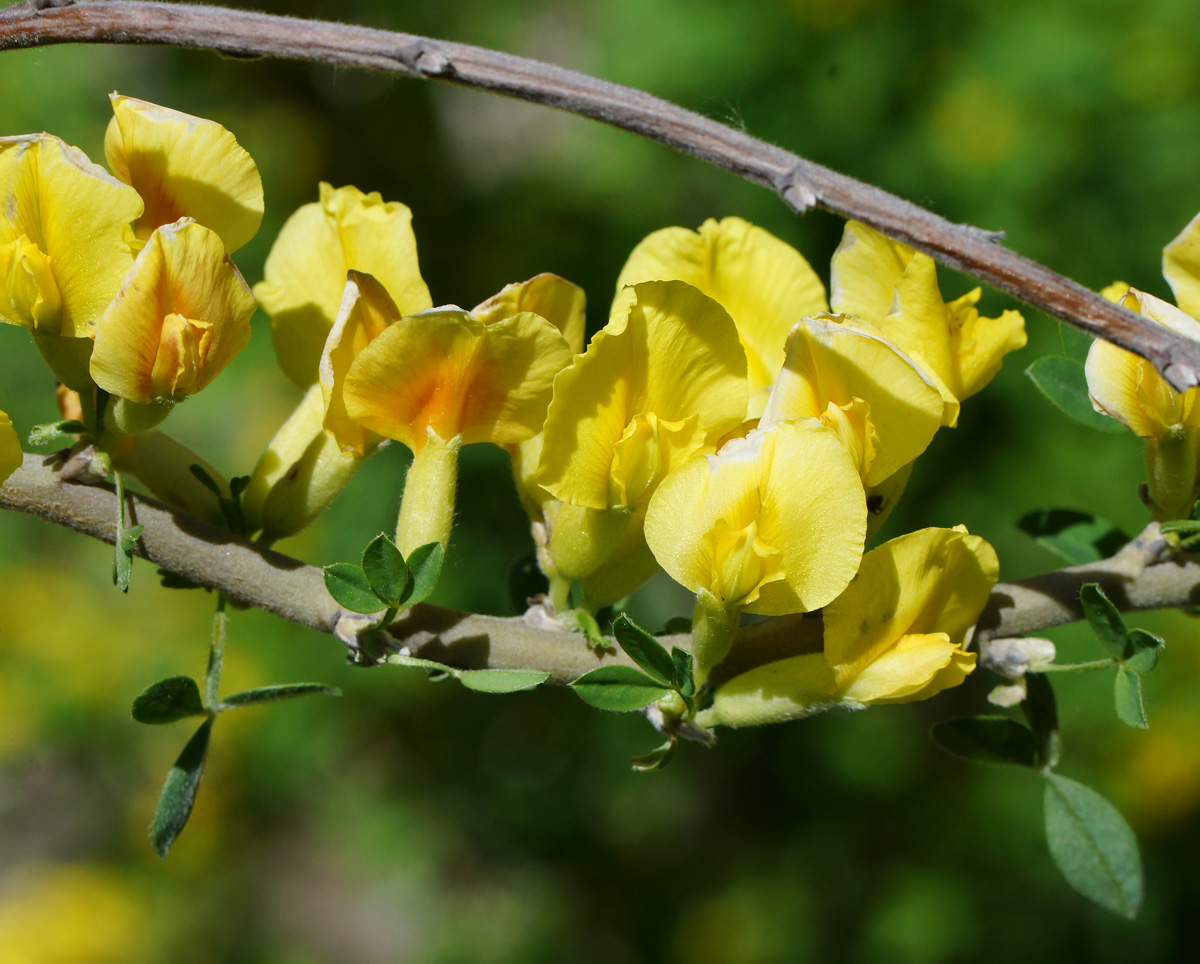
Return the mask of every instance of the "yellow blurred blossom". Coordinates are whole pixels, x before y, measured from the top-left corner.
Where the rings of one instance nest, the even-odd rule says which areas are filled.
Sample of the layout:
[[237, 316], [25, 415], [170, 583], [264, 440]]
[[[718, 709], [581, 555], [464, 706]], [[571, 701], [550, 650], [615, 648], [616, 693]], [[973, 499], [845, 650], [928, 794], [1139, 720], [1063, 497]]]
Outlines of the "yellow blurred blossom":
[[22, 465], [23, 455], [19, 439], [8, 415], [0, 410], [0, 484]]

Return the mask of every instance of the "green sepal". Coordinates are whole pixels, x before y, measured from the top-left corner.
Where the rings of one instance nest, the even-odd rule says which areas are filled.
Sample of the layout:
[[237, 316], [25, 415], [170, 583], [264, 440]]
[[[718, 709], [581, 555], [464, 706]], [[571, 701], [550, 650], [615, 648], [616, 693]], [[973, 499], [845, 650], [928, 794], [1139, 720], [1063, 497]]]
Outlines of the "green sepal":
[[164, 858], [186, 824], [192, 811], [205, 760], [212, 728], [212, 719], [204, 722], [187, 743], [168, 773], [160, 794], [151, 825], [151, 840], [154, 851], [160, 858]]
[[533, 689], [545, 682], [550, 677], [549, 673], [541, 671], [506, 669], [478, 670], [459, 671], [455, 674], [461, 684], [468, 689], [481, 693], [502, 694], [518, 692]]
[[666, 696], [670, 690], [651, 677], [632, 667], [617, 665], [610, 665], [597, 668], [581, 676], [571, 684], [578, 696], [586, 702], [599, 709], [615, 712], [626, 712], [640, 709]]
[[415, 605], [427, 599], [433, 592], [440, 577], [444, 555], [443, 546], [438, 542], [432, 542], [413, 549], [406, 562], [411, 574], [410, 590], [402, 601], [406, 605]]
[[1143, 899], [1143, 880], [1136, 838], [1120, 813], [1104, 798], [1086, 786], [1057, 774], [1047, 773], [1044, 794], [1045, 831], [1051, 856], [1066, 880], [1077, 892], [1105, 909], [1129, 919], [1136, 917]]
[[1017, 527], [1046, 549], [1072, 565], [1081, 565], [1110, 557], [1129, 541], [1128, 535], [1107, 520], [1085, 512], [1058, 508], [1037, 510], [1026, 514], [1016, 521]]
[[271, 685], [239, 692], [226, 697], [220, 702], [220, 709], [230, 709], [315, 695], [339, 697], [343, 694], [340, 689], [316, 683], [290, 683]]
[[372, 591], [389, 608], [398, 607], [408, 595], [412, 580], [406, 561], [395, 543], [386, 534], [382, 533], [368, 543], [362, 554], [362, 570]]
[[1092, 405], [1088, 394], [1084, 363], [1058, 354], [1037, 359], [1027, 368], [1025, 373], [1048, 400], [1057, 408], [1072, 419], [1100, 432], [1113, 434], [1125, 431], [1124, 426], [1114, 419], [1097, 412]]
[[1122, 664], [1128, 670], [1140, 674], [1152, 671], [1157, 665], [1161, 649], [1165, 644], [1163, 640], [1143, 629], [1136, 628], [1129, 630], [1126, 647], [1122, 656]]
[[1033, 734], [1036, 766], [1052, 768], [1058, 764], [1061, 754], [1061, 748], [1055, 695], [1051, 684], [1044, 674], [1029, 673], [1025, 674], [1026, 698], [1020, 705]]
[[937, 724], [929, 731], [934, 743], [943, 751], [971, 762], [991, 764], [1012, 765], [1033, 768], [1038, 766], [1034, 735], [1029, 728], [1011, 719], [1001, 716], [974, 716], [954, 719]]
[[85, 425], [77, 420], [70, 419], [33, 426], [28, 434], [28, 445], [35, 447], [40, 447], [67, 441], [74, 443], [76, 436], [86, 434], [87, 430]]
[[632, 769], [636, 772], [650, 772], [662, 769], [670, 762], [674, 755], [677, 747], [677, 738], [672, 734], [666, 742], [650, 752], [632, 757], [631, 762]]
[[336, 602], [349, 611], [365, 614], [371, 614], [387, 607], [386, 601], [380, 599], [374, 591], [362, 568], [349, 563], [334, 563], [323, 568], [325, 586]]
[[677, 673], [677, 668], [671, 656], [663, 646], [650, 634], [636, 625], [626, 614], [622, 613], [612, 621], [612, 630], [615, 638], [620, 647], [641, 669], [658, 682], [664, 685], [678, 688], [675, 678]]
[[1110, 656], [1119, 657], [1125, 652], [1128, 635], [1122, 616], [1097, 583], [1087, 583], [1079, 590], [1082, 607], [1095, 636]]
[[198, 685], [194, 679], [184, 676], [176, 676], [163, 679], [150, 685], [132, 702], [132, 717], [137, 722], [149, 725], [156, 725], [169, 723], [192, 716], [203, 716], [206, 712]]
[[1148, 728], [1143, 699], [1141, 679], [1137, 674], [1126, 668], [1119, 668], [1114, 681], [1114, 700], [1117, 716], [1122, 722], [1131, 727], [1143, 729]]

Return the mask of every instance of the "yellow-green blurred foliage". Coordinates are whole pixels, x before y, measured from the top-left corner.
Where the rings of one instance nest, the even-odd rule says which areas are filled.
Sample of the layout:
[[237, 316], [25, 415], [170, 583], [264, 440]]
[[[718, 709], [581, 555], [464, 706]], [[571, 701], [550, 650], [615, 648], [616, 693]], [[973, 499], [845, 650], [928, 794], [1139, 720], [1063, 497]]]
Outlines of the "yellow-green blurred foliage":
[[[1185, 960], [1194, 932], [1200, 838], [1200, 646], [1195, 619], [1177, 614], [1133, 620], [1168, 637], [1161, 666], [1146, 684], [1150, 731], [1129, 731], [1114, 719], [1107, 673], [1058, 680], [1066, 772], [1093, 784], [1120, 805], [1142, 837], [1149, 895], [1140, 920], [1126, 925], [1083, 903], [1056, 875], [1040, 835], [1040, 786], [1031, 774], [972, 767], [936, 754], [925, 733], [932, 722], [985, 708], [985, 673], [931, 702], [724, 735], [712, 752], [690, 747], [662, 774], [631, 774], [627, 758], [655, 743], [639, 716], [603, 716], [562, 690], [484, 697], [403, 669], [351, 670], [333, 640], [250, 612], [233, 612], [224, 690], [310, 678], [342, 687], [346, 697], [236, 711], [219, 720], [194, 817], [165, 863], [152, 857], [146, 829], [162, 777], [190, 733], [187, 723], [141, 728], [128, 718], [132, 697], [163, 675], [202, 675], [213, 600], [206, 592], [161, 589], [152, 567], [137, 563], [127, 598], [109, 585], [110, 550], [31, 519], [3, 515], [0, 539], [0, 962], [22, 964], [180, 961], [217, 964], [390, 964], [394, 962], [715, 963]], [[408, 0], [267, 0], [254, 6], [493, 45], [640, 86], [924, 204], [952, 219], [1007, 230], [1009, 244], [1097, 289], [1117, 277], [1165, 297], [1159, 250], [1200, 208], [1200, 21], [1186, 0], [954, 3], [947, 0], [769, 0], [737, 5], [718, 0], [446, 0], [438, 5]], [[796, 220], [768, 192], [598, 124], [452, 87], [312, 66], [145, 48], [57, 47], [0, 54], [1, 133], [52, 130], [99, 160], [111, 89], [222, 121], [260, 163], [268, 202], [263, 230], [237, 257], [251, 284], [282, 221], [327, 179], [409, 203], [433, 301], [473, 305], [510, 282], [551, 270], [584, 286], [598, 327], [626, 252], [652, 229], [735, 214], [774, 230], [824, 270], [842, 222], [819, 212]], [[1136, 439], [1092, 433], [1050, 410], [1021, 372], [1038, 355], [1086, 347], [1047, 318], [1032, 316], [1029, 344], [927, 452], [883, 537], [920, 526], [965, 524], [997, 546], [1006, 579], [1058, 565], [1013, 525], [1024, 512], [1048, 506], [1091, 509], [1136, 532], [1147, 518], [1134, 493], [1143, 468]], [[455, 533], [437, 603], [507, 614], [506, 571], [532, 549], [503, 454], [479, 446], [464, 453]], [[274, 366], [266, 320], [260, 313], [250, 348], [205, 392], [181, 405], [164, 426], [230, 474], [246, 473], [297, 396]], [[405, 456], [396, 445], [373, 456], [326, 520], [279, 547], [315, 564], [353, 559], [372, 535], [393, 524]], [[56, 418], [51, 380], [21, 330], [0, 330], [0, 404], [21, 431]], [[655, 581], [634, 606], [651, 628], [689, 609], [666, 581]], [[1076, 626], [1055, 634], [1067, 659], [1099, 656]], [[974, 285], [943, 271], [948, 299]], [[1008, 305], [989, 291], [987, 315]]]

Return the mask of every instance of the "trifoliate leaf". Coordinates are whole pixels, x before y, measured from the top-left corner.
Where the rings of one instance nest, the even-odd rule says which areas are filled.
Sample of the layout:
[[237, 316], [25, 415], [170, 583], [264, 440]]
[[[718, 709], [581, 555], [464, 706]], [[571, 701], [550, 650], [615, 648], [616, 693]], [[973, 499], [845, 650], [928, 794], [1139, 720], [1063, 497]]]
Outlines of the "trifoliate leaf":
[[205, 715], [205, 710], [198, 685], [191, 677], [177, 676], [164, 679], [150, 685], [134, 700], [132, 707], [132, 718], [139, 723], [154, 725], [169, 723], [186, 717]]
[[1114, 683], [1114, 697], [1116, 712], [1119, 719], [1127, 725], [1136, 728], [1148, 729], [1148, 723], [1146, 718], [1140, 677], [1126, 668], [1119, 668]]
[[1017, 522], [1018, 528], [1035, 539], [1037, 543], [1072, 565], [1080, 565], [1108, 558], [1129, 541], [1129, 536], [1107, 520], [1086, 513], [1068, 509], [1042, 509], [1024, 515]]
[[601, 667], [584, 674], [571, 685], [582, 700], [599, 709], [617, 712], [633, 711], [653, 703], [667, 695], [670, 690], [639, 670], [627, 666], [614, 665]]
[[1094, 409], [1088, 395], [1084, 364], [1074, 359], [1061, 356], [1045, 356], [1038, 359], [1026, 369], [1026, 374], [1053, 405], [1071, 418], [1096, 430], [1107, 433], [1119, 433], [1125, 430], [1123, 425], [1114, 419], [1101, 414]]
[[1077, 782], [1053, 773], [1047, 773], [1044, 796], [1045, 826], [1050, 853], [1069, 884], [1079, 893], [1107, 910], [1130, 919], [1137, 915], [1143, 896], [1142, 872], [1136, 839], [1120, 813], [1095, 791]]
[[653, 678], [663, 685], [674, 686], [676, 667], [669, 653], [654, 637], [636, 625], [626, 614], [622, 613], [613, 620], [612, 627], [613, 633], [619, 645], [634, 662]]
[[1139, 674], [1152, 671], [1157, 665], [1161, 648], [1165, 645], [1162, 639], [1142, 629], [1136, 628], [1128, 631], [1128, 639], [1122, 661], [1125, 668]]
[[324, 567], [324, 580], [327, 590], [339, 605], [352, 612], [371, 614], [388, 607], [386, 601], [379, 598], [374, 591], [362, 568], [348, 563], [337, 563]]
[[1128, 634], [1122, 616], [1097, 583], [1088, 583], [1081, 588], [1080, 597], [1084, 612], [1096, 637], [1110, 656], [1119, 657], [1125, 652]]
[[466, 688], [482, 693], [503, 694], [533, 689], [548, 679], [550, 674], [542, 671], [514, 670], [496, 669], [498, 670], [477, 670], [461, 671], [456, 674], [458, 679]]
[[151, 838], [153, 849], [160, 858], [164, 858], [186, 824], [192, 810], [202, 772], [211, 732], [212, 719], [205, 721], [188, 742], [168, 773], [159, 797], [151, 827]]
[[221, 701], [222, 709], [242, 707], [315, 695], [323, 695], [339, 697], [343, 694], [340, 689], [316, 683], [291, 683], [266, 686], [232, 694]]
[[409, 569], [403, 556], [393, 541], [385, 534], [381, 533], [371, 541], [363, 551], [362, 560], [362, 569], [373, 592], [389, 607], [398, 607], [406, 596], [410, 581]]
[[972, 762], [1036, 767], [1035, 741], [1030, 729], [1011, 719], [1000, 716], [977, 716], [954, 719], [935, 725], [930, 732], [934, 742], [944, 751]]

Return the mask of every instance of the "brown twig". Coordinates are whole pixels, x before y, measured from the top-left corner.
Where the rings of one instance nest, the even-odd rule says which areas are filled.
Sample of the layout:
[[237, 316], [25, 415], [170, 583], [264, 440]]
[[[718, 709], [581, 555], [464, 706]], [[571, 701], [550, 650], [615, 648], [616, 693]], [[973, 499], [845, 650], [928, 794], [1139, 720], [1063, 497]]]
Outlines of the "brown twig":
[[483, 89], [582, 115], [652, 139], [774, 190], [796, 212], [815, 206], [861, 221], [1050, 314], [1147, 358], [1181, 391], [1200, 384], [1200, 345], [1111, 303], [1065, 277], [998, 244], [1000, 234], [950, 222], [914, 204], [648, 94], [540, 62], [477, 47], [370, 28], [205, 6], [120, 0], [31, 0], [0, 12], [0, 50], [64, 43], [153, 44], [212, 50], [240, 57], [266, 56], [367, 68]]

